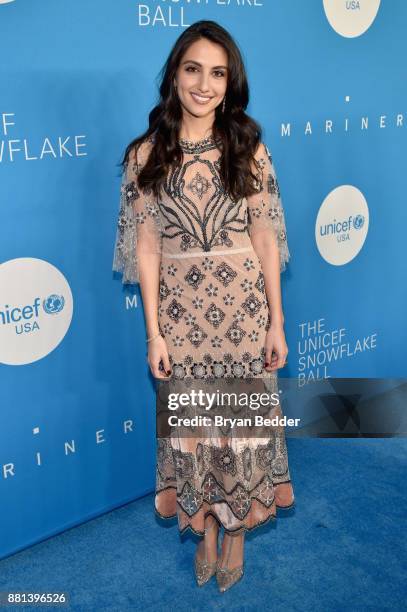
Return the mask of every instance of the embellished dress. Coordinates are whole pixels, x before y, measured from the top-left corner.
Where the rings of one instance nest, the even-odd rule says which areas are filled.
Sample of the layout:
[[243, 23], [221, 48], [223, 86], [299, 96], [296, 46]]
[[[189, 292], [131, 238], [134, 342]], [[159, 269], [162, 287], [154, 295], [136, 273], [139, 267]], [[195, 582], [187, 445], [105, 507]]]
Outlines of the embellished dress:
[[[183, 155], [182, 164], [169, 172], [159, 198], [138, 188], [137, 178], [154, 142], [153, 137], [144, 141], [136, 153], [131, 154], [123, 173], [113, 270], [123, 273], [123, 283], [139, 283], [139, 253], [160, 253], [159, 307], [158, 316], [159, 327], [167, 345], [171, 367], [171, 378], [181, 384], [224, 383], [228, 381], [259, 380], [277, 392], [277, 371], [267, 372], [264, 367], [266, 333], [270, 326], [270, 318], [261, 263], [250, 240], [256, 232], [268, 232], [278, 245], [281, 272], [289, 259], [284, 213], [278, 184], [270, 152], [265, 144], [261, 143], [256, 154], [261, 169], [255, 194], [235, 202], [224, 189], [220, 177], [220, 151], [212, 136], [198, 142], [179, 140]], [[158, 437], [157, 447], [155, 510], [163, 518], [177, 517], [180, 530], [190, 529], [203, 535], [205, 515], [212, 514], [227, 531], [249, 530], [276, 516], [275, 484], [291, 482], [283, 427], [275, 427], [264, 437], [229, 437], [203, 430], [200, 437]]]

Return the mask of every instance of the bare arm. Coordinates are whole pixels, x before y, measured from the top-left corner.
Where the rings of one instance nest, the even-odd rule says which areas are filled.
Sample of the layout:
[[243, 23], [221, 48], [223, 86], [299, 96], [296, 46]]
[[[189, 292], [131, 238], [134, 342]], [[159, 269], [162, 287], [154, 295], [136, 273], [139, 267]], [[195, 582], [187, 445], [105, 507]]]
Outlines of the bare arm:
[[269, 309], [271, 321], [271, 325], [284, 325], [284, 318], [282, 302], [280, 275], [280, 262], [278, 246], [268, 231], [264, 231], [256, 234], [251, 240], [255, 251], [261, 263], [262, 270], [264, 275], [265, 288]]
[[[139, 255], [140, 281], [140, 287], [142, 296], [146, 326], [147, 336], [153, 339], [147, 343], [148, 351], [148, 362], [152, 373], [155, 378], [161, 379], [165, 379], [170, 375], [171, 371], [167, 345], [165, 339], [160, 334], [158, 319], [159, 295], [159, 281], [161, 256], [158, 254], [152, 254], [148, 255], [144, 253]], [[162, 362], [166, 375], [160, 371], [159, 367], [160, 361]]]
[[284, 366], [288, 350], [283, 329], [284, 325], [284, 316], [282, 302], [280, 274], [289, 258], [289, 254], [286, 239], [284, 214], [280, 197], [278, 185], [270, 154], [265, 146], [261, 143], [255, 156], [260, 166], [262, 172], [252, 169], [259, 177], [258, 192], [248, 198], [249, 226], [249, 232], [252, 244], [261, 264], [264, 277], [265, 291], [269, 308], [270, 318], [270, 326], [267, 332], [265, 343], [266, 359], [266, 370], [270, 371]]
[[146, 327], [147, 336], [150, 337], [154, 336], [160, 332], [158, 321], [159, 293], [159, 282], [160, 260], [160, 255], [143, 253], [138, 255], [140, 276], [140, 289], [142, 297]]
[[[120, 208], [114, 257], [113, 269], [123, 273], [123, 282], [139, 283], [140, 287], [146, 326], [147, 338], [157, 336], [160, 332], [158, 320], [159, 300], [159, 288], [162, 234], [159, 218], [158, 204], [152, 192], [145, 193], [139, 186], [138, 177], [143, 165], [148, 158], [151, 144], [148, 140], [142, 143], [137, 152], [133, 149], [130, 153], [122, 178]], [[148, 351], [148, 362], [153, 375], [157, 378], [166, 378], [159, 369], [160, 361], [166, 371], [170, 370], [169, 356], [165, 340], [161, 335], [147, 343]]]

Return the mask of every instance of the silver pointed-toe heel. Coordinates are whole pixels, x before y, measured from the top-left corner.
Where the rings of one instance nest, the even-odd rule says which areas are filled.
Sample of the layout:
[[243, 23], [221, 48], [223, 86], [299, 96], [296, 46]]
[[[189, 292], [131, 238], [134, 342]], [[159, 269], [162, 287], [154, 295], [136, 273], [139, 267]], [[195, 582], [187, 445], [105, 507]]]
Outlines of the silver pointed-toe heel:
[[[205, 560], [198, 560], [195, 552], [194, 562], [194, 566], [196, 579], [198, 586], [202, 586], [208, 582], [216, 573], [217, 567], [217, 561], [211, 562], [207, 562], [206, 549], [205, 552]], [[216, 522], [204, 529], [204, 533], [206, 534], [218, 524]]]
[[228, 568], [227, 564], [229, 561], [231, 553], [231, 547], [232, 539], [239, 536], [239, 534], [228, 534], [232, 537], [227, 545], [226, 556], [226, 567], [220, 567], [219, 562], [218, 562], [216, 570], [216, 577], [219, 589], [222, 592], [224, 592], [230, 588], [235, 584], [242, 578], [244, 571], [244, 564], [241, 565], [235, 568]]
[[217, 581], [220, 592], [224, 592], [230, 588], [239, 581], [242, 577], [244, 572], [243, 569], [243, 565], [236, 568], [231, 569], [227, 568], [223, 568], [217, 565], [216, 574]]
[[209, 563], [209, 562], [198, 560], [195, 556], [194, 563], [195, 573], [196, 579], [198, 586], [202, 586], [208, 582], [216, 572], [217, 562]]

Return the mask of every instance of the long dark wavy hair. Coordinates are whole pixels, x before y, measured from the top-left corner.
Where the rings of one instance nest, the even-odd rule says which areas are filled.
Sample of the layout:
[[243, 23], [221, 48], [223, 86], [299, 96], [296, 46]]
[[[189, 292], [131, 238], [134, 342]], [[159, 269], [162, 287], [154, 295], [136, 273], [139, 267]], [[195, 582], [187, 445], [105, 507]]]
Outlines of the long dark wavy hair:
[[223, 113], [220, 104], [215, 108], [215, 118], [212, 128], [214, 138], [220, 141], [220, 177], [226, 191], [236, 200], [254, 194], [256, 177], [252, 171], [252, 164], [258, 169], [259, 167], [254, 157], [257, 147], [261, 140], [261, 126], [245, 112], [249, 101], [249, 88], [244, 64], [239, 48], [229, 33], [216, 22], [208, 20], [200, 20], [188, 27], [177, 39], [161, 71], [160, 98], [158, 103], [149, 113], [149, 126], [146, 132], [129, 143], [120, 164], [123, 169], [133, 148], [137, 151], [142, 142], [154, 134], [154, 143], [148, 158], [138, 177], [138, 185], [141, 190], [151, 190], [158, 198], [169, 169], [182, 163], [183, 154], [178, 141], [182, 120], [182, 108], [174, 84], [175, 75], [182, 59], [190, 45], [202, 37], [220, 45], [225, 49], [228, 59], [228, 70], [225, 108]]

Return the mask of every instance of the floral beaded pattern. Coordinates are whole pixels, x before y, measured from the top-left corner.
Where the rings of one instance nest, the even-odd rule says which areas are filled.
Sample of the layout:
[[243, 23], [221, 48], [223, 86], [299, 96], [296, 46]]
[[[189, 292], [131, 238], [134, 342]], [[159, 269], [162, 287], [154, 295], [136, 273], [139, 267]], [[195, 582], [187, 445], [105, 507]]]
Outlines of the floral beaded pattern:
[[165, 242], [167, 249], [182, 252], [202, 252], [209, 253], [220, 248], [231, 248], [250, 243], [250, 239], [259, 232], [266, 230], [272, 239], [277, 241], [280, 259], [280, 270], [284, 271], [290, 257], [287, 241], [284, 212], [281, 200], [280, 190], [269, 149], [262, 143], [255, 157], [260, 167], [257, 184], [258, 192], [251, 196], [234, 202], [223, 189], [220, 177], [220, 152], [212, 136], [195, 143], [183, 139], [179, 141], [185, 160], [181, 167], [170, 170], [165, 182], [162, 196], [159, 200], [155, 199], [150, 191], [140, 192], [137, 186], [137, 177], [151, 150], [153, 138], [143, 142], [136, 155], [133, 151], [122, 176], [120, 205], [114, 252], [113, 270], [122, 273], [124, 283], [139, 283], [138, 253], [161, 253]]
[[[147, 254], [160, 254], [162, 249], [162, 232], [160, 210], [159, 205], [151, 191], [139, 191], [137, 178], [145, 160], [142, 155], [137, 156], [133, 151], [125, 165], [120, 188], [120, 201], [113, 261], [113, 270], [122, 274], [122, 283], [127, 284], [136, 284], [140, 282], [139, 269], [139, 252]], [[149, 140], [149, 144], [143, 146], [151, 146], [153, 140]]]
[[259, 440], [257, 444], [250, 443], [235, 450], [229, 445], [222, 447], [212, 444], [210, 440], [198, 441], [193, 451], [182, 451], [174, 448], [168, 438], [157, 439], [157, 448], [156, 491], [159, 493], [171, 489], [177, 490], [177, 502], [186, 521], [197, 515], [203, 507], [212, 508], [223, 507], [237, 526], [241, 526], [252, 509], [252, 505], [254, 500], [265, 509], [268, 517], [274, 515], [272, 508], [275, 500], [274, 485], [290, 481], [286, 443], [282, 431], [273, 431], [268, 440]]

